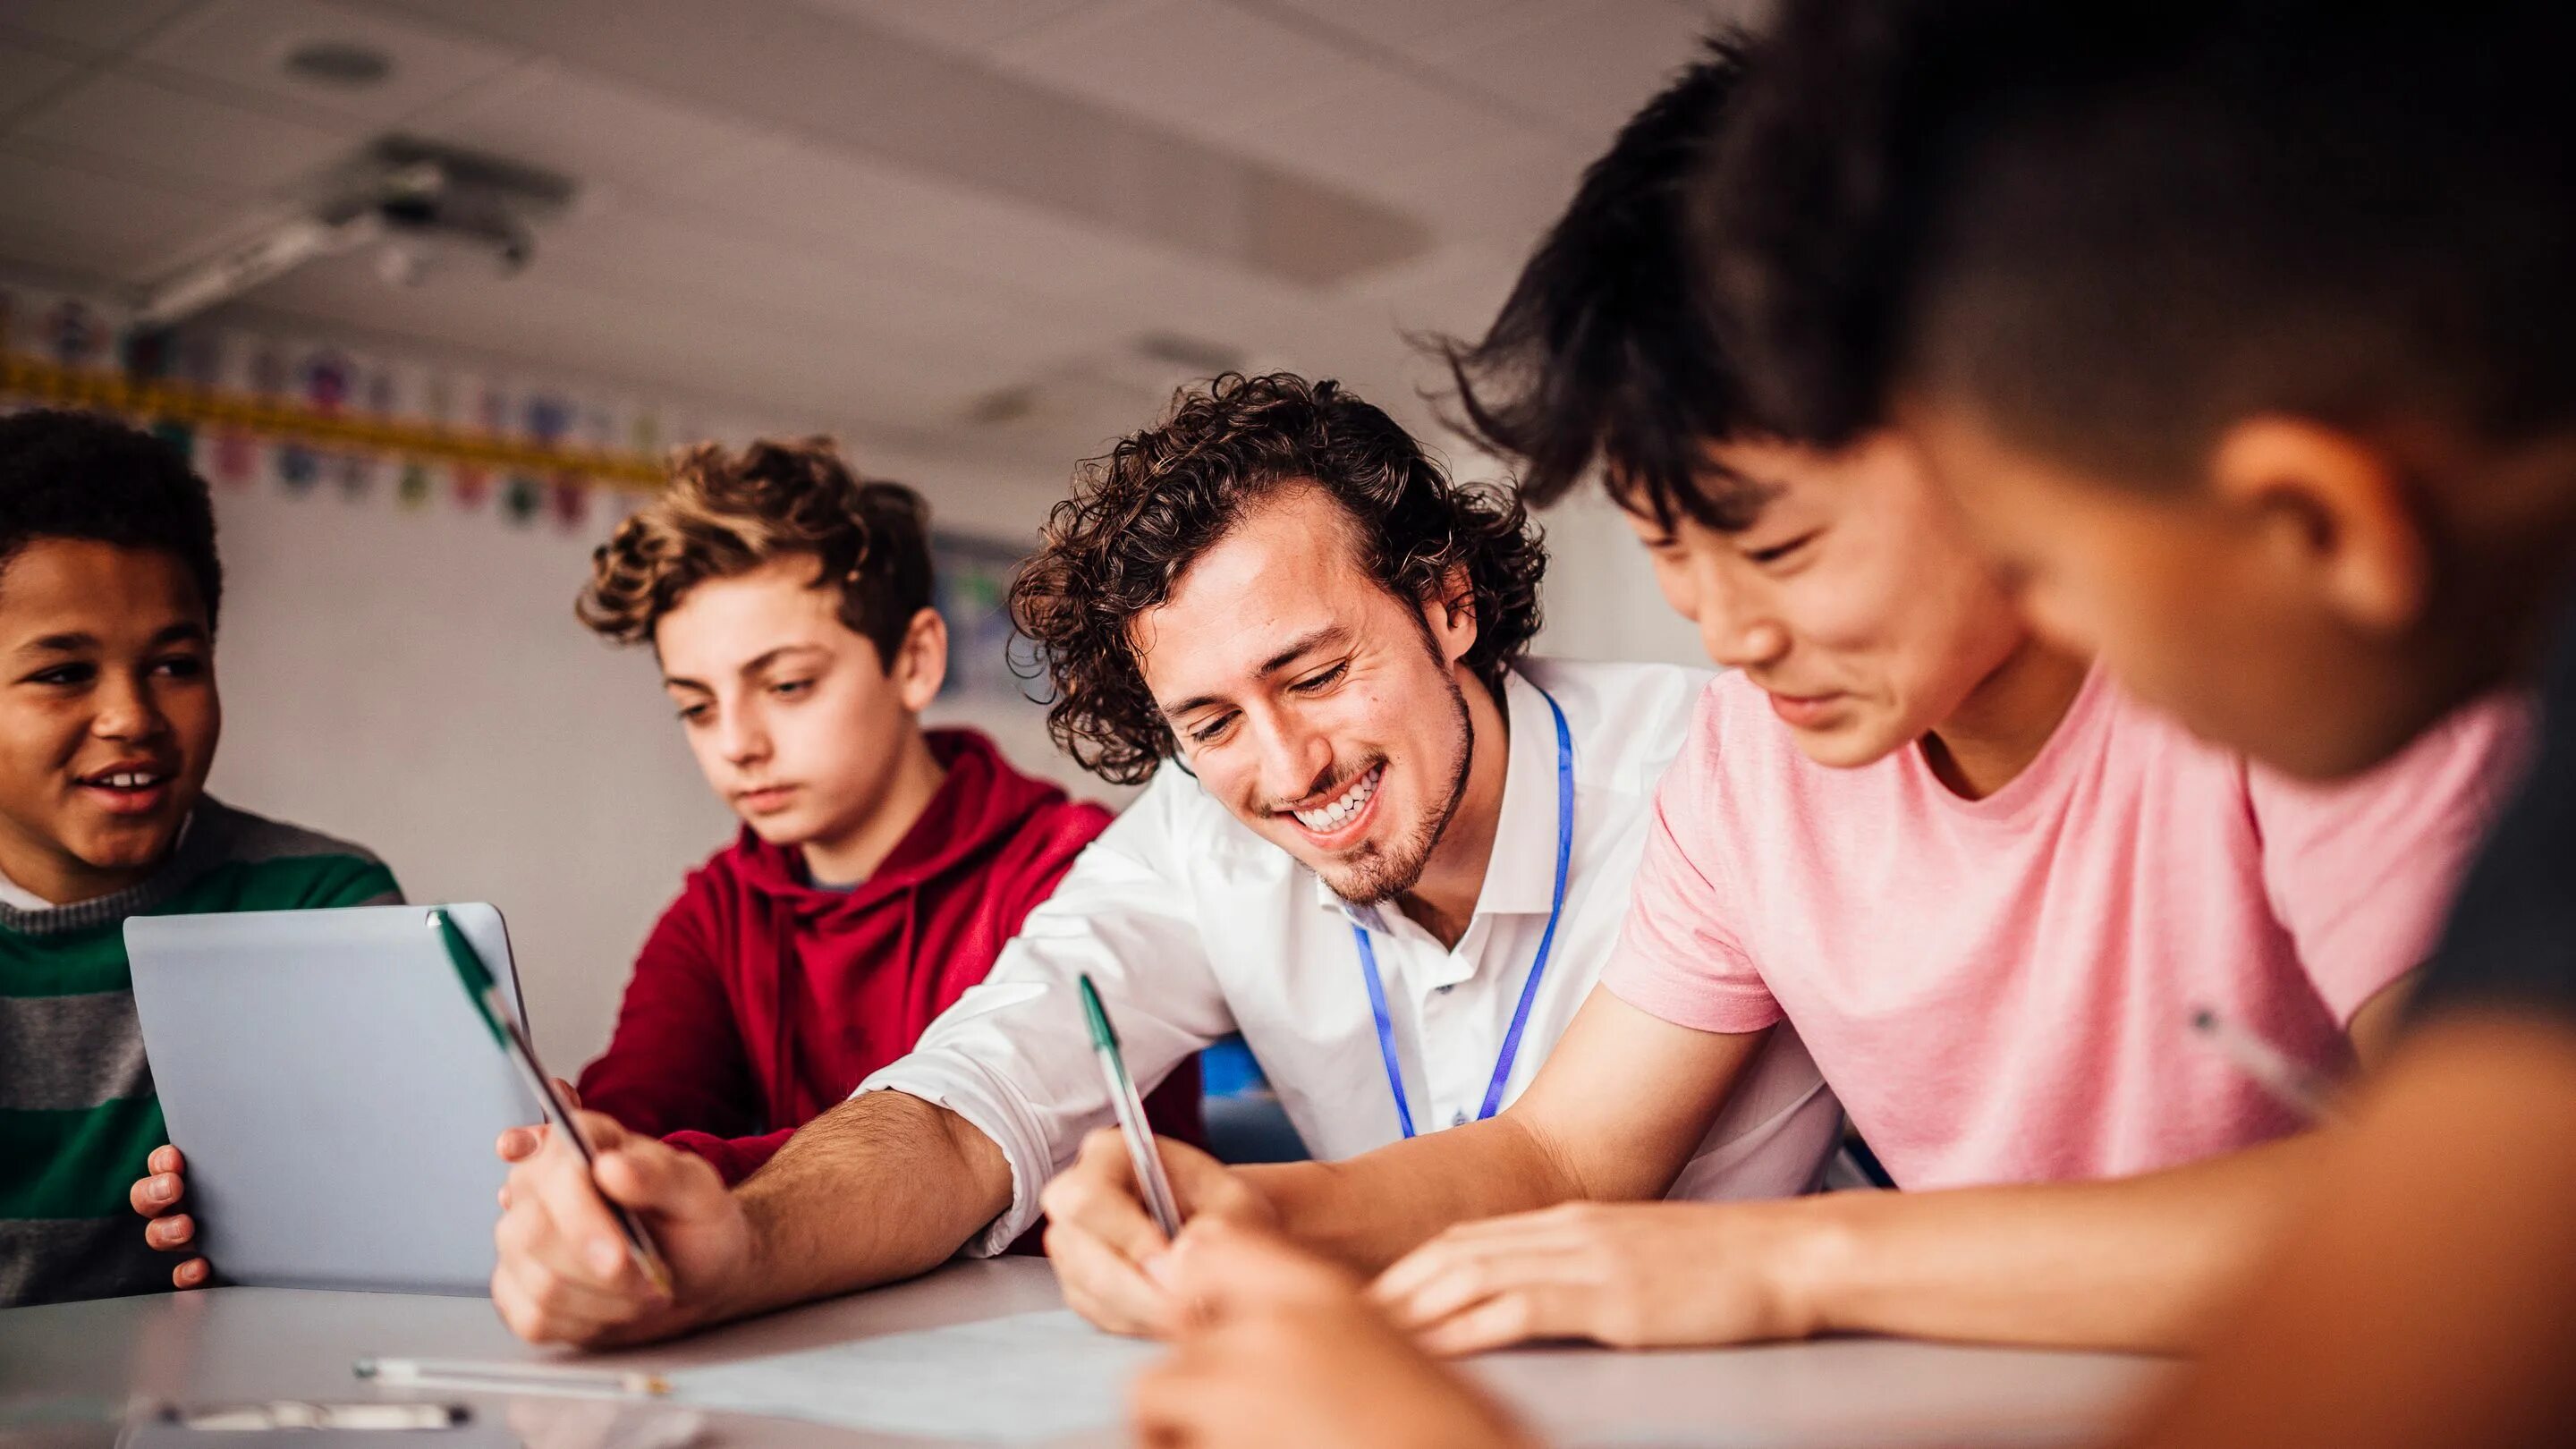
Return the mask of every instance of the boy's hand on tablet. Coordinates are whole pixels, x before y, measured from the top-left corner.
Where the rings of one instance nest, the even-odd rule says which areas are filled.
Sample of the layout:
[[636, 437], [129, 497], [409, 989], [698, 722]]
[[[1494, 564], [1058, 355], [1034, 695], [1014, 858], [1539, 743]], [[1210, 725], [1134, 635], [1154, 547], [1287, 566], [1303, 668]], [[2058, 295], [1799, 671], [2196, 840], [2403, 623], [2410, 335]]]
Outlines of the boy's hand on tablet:
[[1350, 1275], [1269, 1235], [1211, 1221], [1188, 1231], [1168, 1258], [1171, 1289], [1190, 1309], [1173, 1354], [1137, 1378], [1129, 1397], [1137, 1442], [1155, 1449], [1295, 1449], [1327, 1444], [1351, 1449], [1435, 1445], [1448, 1449], [1524, 1449], [1531, 1443], [1501, 1410], [1459, 1375], [1435, 1362], [1366, 1303]]
[[1370, 1289], [1370, 1296], [1435, 1354], [1467, 1354], [1534, 1339], [1585, 1339], [1616, 1347], [1734, 1343], [1806, 1337], [1815, 1326], [1789, 1282], [1810, 1237], [1799, 1229], [1812, 1219], [1792, 1202], [1784, 1203], [1575, 1203], [1453, 1226], [1387, 1269]]
[[180, 1290], [201, 1287], [211, 1280], [210, 1262], [194, 1253], [194, 1223], [191, 1215], [181, 1210], [185, 1197], [184, 1158], [175, 1146], [163, 1145], [147, 1158], [148, 1175], [136, 1181], [129, 1192], [130, 1206], [146, 1219], [143, 1235], [148, 1246], [158, 1251], [190, 1254], [172, 1268], [172, 1285]]
[[[607, 1116], [584, 1111], [579, 1121], [600, 1154], [595, 1174], [560, 1133], [504, 1134], [503, 1156], [522, 1148], [502, 1191], [503, 1214], [494, 1232], [499, 1256], [491, 1296], [505, 1322], [526, 1341], [598, 1345], [661, 1338], [722, 1316], [719, 1288], [739, 1278], [752, 1250], [748, 1219], [711, 1164], [647, 1136], [628, 1132]], [[660, 1294], [637, 1265], [604, 1196], [637, 1211], [674, 1277], [676, 1298]]]
[[[1174, 1297], [1154, 1276], [1169, 1246], [1140, 1197], [1124, 1138], [1116, 1128], [1102, 1128], [1087, 1136], [1075, 1162], [1046, 1186], [1039, 1199], [1048, 1219], [1044, 1242], [1068, 1305], [1097, 1326], [1114, 1333], [1166, 1337], [1178, 1327]], [[1214, 1157], [1185, 1144], [1159, 1137], [1155, 1140], [1184, 1223], [1217, 1218], [1257, 1227], [1275, 1227], [1276, 1215], [1267, 1200]]]

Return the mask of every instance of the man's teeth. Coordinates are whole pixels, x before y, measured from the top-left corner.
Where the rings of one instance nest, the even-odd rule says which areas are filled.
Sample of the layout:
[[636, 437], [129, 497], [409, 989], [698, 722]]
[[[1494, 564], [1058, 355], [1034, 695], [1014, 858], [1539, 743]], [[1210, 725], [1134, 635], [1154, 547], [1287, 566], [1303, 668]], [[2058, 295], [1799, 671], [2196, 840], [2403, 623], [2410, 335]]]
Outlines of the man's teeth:
[[1329, 833], [1345, 824], [1365, 806], [1373, 794], [1382, 772], [1381, 767], [1367, 772], [1339, 797], [1323, 806], [1312, 809], [1293, 811], [1294, 817], [1309, 830], [1319, 833]]
[[93, 783], [119, 789], [140, 789], [159, 784], [165, 777], [158, 774], [130, 772], [120, 772], [94, 778]]

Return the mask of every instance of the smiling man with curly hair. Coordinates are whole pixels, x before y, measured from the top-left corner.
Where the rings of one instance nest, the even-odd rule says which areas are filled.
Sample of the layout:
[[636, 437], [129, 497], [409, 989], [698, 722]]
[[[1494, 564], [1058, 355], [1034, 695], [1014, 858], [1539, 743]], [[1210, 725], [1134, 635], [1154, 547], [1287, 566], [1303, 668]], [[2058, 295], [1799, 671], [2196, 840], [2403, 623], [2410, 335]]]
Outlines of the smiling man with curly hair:
[[[980, 984], [928, 1028], [914, 1053], [877, 1072], [732, 1193], [696, 1161], [591, 1119], [614, 1144], [597, 1184], [652, 1216], [679, 1290], [663, 1300], [599, 1243], [615, 1239], [580, 1164], [558, 1150], [519, 1166], [510, 1188], [524, 1230], [502, 1233], [507, 1320], [531, 1340], [628, 1341], [926, 1270], [959, 1251], [994, 1253], [1048, 1213], [1048, 1243], [1071, 1303], [1105, 1327], [1167, 1332], [1177, 1311], [1147, 1267], [1165, 1244], [1135, 1200], [1072, 983], [1087, 974], [1101, 991], [1139, 1085], [1149, 1088], [1214, 1039], [1243, 1033], [1307, 1145], [1331, 1159], [1491, 1115], [1528, 1083], [1611, 953], [1652, 816], [1652, 785], [1678, 748], [1705, 673], [1667, 666], [1529, 661], [1545, 555], [1537, 531], [1508, 492], [1454, 481], [1388, 415], [1327, 380], [1230, 374], [1179, 395], [1166, 418], [1087, 464], [1011, 594], [1014, 614], [1046, 660], [1057, 739], [1098, 775], [1148, 789], [1081, 857]], [[1840, 1116], [1801, 1046], [1784, 1032], [1755, 1065], [1672, 1189], [1700, 1197], [1794, 1194], [1818, 1177]], [[1162, 1149], [1185, 1211], [1201, 1211], [1259, 1177], [1169, 1141]]]

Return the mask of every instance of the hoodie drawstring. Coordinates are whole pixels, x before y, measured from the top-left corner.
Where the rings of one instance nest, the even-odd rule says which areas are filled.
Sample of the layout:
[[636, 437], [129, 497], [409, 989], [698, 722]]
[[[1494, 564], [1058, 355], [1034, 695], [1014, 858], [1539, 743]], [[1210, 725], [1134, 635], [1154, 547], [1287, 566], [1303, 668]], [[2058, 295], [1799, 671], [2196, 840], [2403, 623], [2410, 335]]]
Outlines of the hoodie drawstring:
[[769, 1090], [772, 1118], [764, 1125], [767, 1131], [800, 1123], [799, 1104], [790, 1097], [796, 1080], [796, 1041], [790, 1013], [791, 1003], [802, 990], [801, 960], [797, 951], [796, 911], [783, 902], [775, 902], [772, 930], [777, 969], [774, 979], [774, 1023]]

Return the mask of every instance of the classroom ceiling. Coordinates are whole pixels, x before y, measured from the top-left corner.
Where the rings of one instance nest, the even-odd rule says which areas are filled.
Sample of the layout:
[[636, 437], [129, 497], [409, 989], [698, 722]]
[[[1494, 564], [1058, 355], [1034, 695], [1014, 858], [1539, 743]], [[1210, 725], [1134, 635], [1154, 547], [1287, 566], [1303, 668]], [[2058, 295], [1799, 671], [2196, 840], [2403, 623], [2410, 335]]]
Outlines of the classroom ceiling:
[[[1171, 381], [1229, 363], [1337, 374], [1419, 423], [1430, 374], [1403, 334], [1478, 328], [1583, 163], [1687, 55], [1712, 17], [1747, 17], [1751, 0], [323, 0], [9, 0], [0, 6], [0, 260], [93, 284], [135, 288], [289, 210], [302, 192], [377, 136], [396, 132], [479, 148], [564, 173], [582, 188], [570, 213], [541, 228], [533, 264], [510, 280], [454, 275], [396, 288], [357, 257], [321, 261], [260, 288], [245, 307], [806, 421], [916, 455], [980, 461], [1058, 490], [1068, 463], [1149, 417]], [[347, 90], [290, 76], [284, 56], [315, 40], [362, 47], [392, 62], [379, 84]]]

